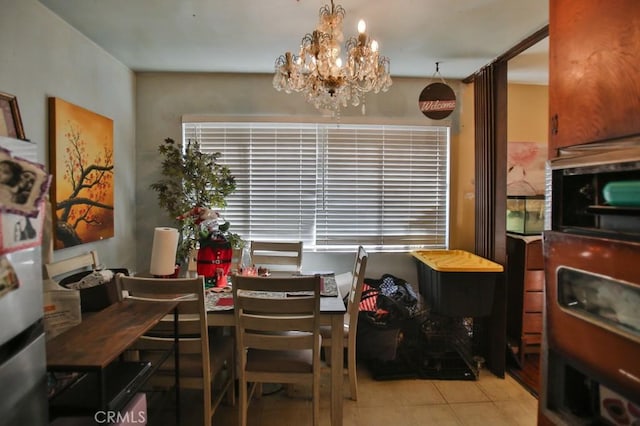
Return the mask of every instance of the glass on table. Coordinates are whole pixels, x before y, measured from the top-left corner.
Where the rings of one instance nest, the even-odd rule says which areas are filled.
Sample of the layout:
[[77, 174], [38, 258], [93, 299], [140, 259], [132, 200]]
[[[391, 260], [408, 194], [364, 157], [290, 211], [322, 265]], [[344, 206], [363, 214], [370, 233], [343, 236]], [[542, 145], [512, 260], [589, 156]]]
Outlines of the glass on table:
[[239, 272], [239, 275], [248, 276], [256, 276], [258, 275], [258, 271], [256, 267], [254, 266], [247, 266], [245, 267], [241, 267], [238, 272]]

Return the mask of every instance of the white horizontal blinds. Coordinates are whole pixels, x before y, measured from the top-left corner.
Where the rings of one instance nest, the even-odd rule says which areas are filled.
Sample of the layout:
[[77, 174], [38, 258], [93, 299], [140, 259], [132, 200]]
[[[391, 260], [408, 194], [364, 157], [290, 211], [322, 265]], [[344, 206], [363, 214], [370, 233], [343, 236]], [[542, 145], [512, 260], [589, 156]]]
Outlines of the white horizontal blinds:
[[316, 179], [316, 125], [255, 123], [193, 123], [185, 126], [185, 138], [193, 137], [200, 142], [202, 150], [221, 152], [220, 162], [228, 166], [236, 180], [237, 189], [227, 200], [227, 207], [223, 213], [225, 218], [231, 222], [231, 231], [240, 234], [245, 240], [303, 240], [307, 245], [312, 245], [315, 221]]
[[248, 214], [249, 210], [246, 200], [249, 196], [249, 171], [248, 167], [251, 147], [251, 129], [244, 126], [234, 126], [232, 122], [222, 126], [193, 124], [183, 126], [185, 140], [193, 139], [199, 142], [203, 152], [221, 152], [219, 162], [228, 166], [236, 180], [236, 191], [227, 198], [227, 207], [224, 212], [225, 219], [230, 221], [232, 226], [231, 231], [242, 236], [249, 235], [250, 219]]
[[361, 244], [368, 247], [383, 247], [387, 249], [419, 247], [446, 248], [448, 237], [447, 217], [448, 213], [448, 127], [398, 126], [370, 126], [340, 125], [329, 128], [319, 172], [319, 186], [323, 195], [318, 204], [316, 234], [316, 245], [331, 247], [351, 246]]
[[220, 162], [229, 166], [236, 180], [238, 190], [228, 198], [228, 205], [223, 214], [231, 223], [232, 231], [238, 233], [245, 239], [302, 240], [307, 248], [325, 249], [355, 247], [361, 244], [369, 248], [401, 249], [422, 247], [429, 248], [446, 248], [448, 239], [449, 128], [445, 127], [236, 122], [232, 123], [184, 123], [184, 139], [198, 139], [202, 150], [221, 152]]

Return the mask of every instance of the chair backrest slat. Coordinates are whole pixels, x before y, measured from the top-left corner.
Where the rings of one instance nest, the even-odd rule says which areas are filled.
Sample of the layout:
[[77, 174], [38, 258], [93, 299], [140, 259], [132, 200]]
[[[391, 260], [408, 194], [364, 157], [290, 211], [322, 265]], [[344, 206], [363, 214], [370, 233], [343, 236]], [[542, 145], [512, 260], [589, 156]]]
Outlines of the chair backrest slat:
[[266, 298], [248, 297], [246, 296], [242, 298], [242, 307], [247, 312], [251, 312], [259, 309], [261, 312], [277, 314], [285, 311], [289, 313], [308, 313], [313, 311], [315, 301], [314, 300], [313, 295], [305, 297], [284, 297], [277, 299], [264, 300]]
[[298, 271], [300, 270], [302, 262], [303, 243], [301, 241], [295, 242], [278, 242], [252, 241], [250, 246], [251, 262], [257, 266], [272, 267], [276, 269], [286, 269]]
[[263, 335], [255, 334], [251, 334], [244, 337], [244, 343], [247, 347], [264, 350], [301, 350], [311, 348], [313, 345], [313, 334], [286, 336]]
[[45, 264], [45, 268], [48, 278], [54, 279], [53, 278], [63, 274], [68, 274], [75, 271], [87, 270], [91, 269], [94, 270], [99, 267], [99, 261], [97, 251], [91, 251], [86, 253], [66, 259], [51, 263]]
[[253, 315], [245, 313], [243, 318], [245, 326], [248, 329], [258, 331], [267, 331], [292, 330], [303, 332], [312, 332], [315, 322], [313, 315], [302, 316], [298, 315], [285, 316], [274, 318], [261, 315]]

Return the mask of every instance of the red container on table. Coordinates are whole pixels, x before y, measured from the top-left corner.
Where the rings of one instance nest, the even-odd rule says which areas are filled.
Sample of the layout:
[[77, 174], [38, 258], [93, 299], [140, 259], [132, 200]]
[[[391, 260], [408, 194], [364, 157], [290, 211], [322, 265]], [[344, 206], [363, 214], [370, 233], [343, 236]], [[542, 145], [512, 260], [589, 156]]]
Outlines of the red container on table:
[[233, 252], [231, 245], [227, 240], [221, 239], [216, 240], [211, 240], [201, 241], [197, 257], [197, 274], [205, 277], [205, 281], [209, 284], [216, 284], [221, 280], [220, 284], [226, 284], [226, 279], [218, 280], [219, 276], [226, 278], [230, 270]]

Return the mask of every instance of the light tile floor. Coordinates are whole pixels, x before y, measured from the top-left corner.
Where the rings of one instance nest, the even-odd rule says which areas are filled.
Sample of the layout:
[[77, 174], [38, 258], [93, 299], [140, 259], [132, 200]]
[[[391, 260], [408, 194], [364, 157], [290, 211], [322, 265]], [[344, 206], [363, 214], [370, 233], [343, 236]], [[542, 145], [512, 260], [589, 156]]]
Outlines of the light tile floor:
[[[477, 381], [412, 380], [375, 381], [364, 367], [358, 369], [359, 390], [359, 401], [348, 399], [348, 386], [345, 378], [344, 426], [382, 426], [397, 425], [401, 426], [450, 425], [532, 426], [537, 424], [537, 399], [510, 376], [500, 379], [484, 369]], [[289, 393], [281, 392], [252, 401], [249, 408], [249, 426], [302, 426], [311, 424], [311, 413], [310, 388], [294, 387]], [[185, 391], [183, 401], [184, 425], [202, 425], [201, 406], [197, 394]], [[237, 425], [237, 407], [221, 406], [214, 416], [212, 426]], [[330, 425], [329, 412], [329, 383], [327, 375], [323, 375], [321, 390], [321, 425]], [[160, 415], [152, 413], [148, 425], [173, 425], [173, 415], [168, 412]]]

